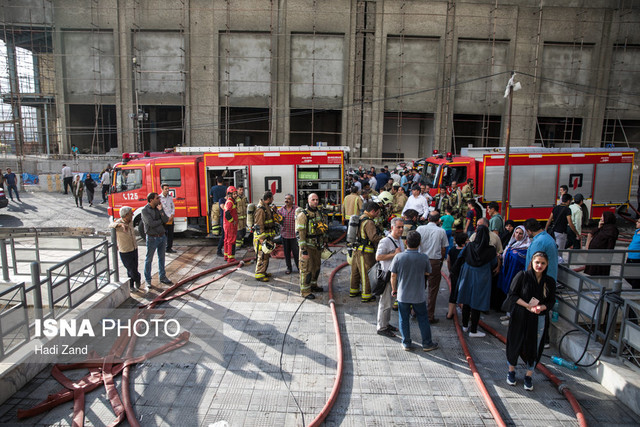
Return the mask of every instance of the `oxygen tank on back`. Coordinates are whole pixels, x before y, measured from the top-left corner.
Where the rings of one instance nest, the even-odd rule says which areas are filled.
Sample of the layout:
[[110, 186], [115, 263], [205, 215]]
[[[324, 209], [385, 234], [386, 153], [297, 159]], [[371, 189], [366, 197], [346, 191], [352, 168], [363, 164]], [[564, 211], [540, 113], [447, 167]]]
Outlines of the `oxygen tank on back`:
[[247, 228], [249, 232], [253, 229], [254, 223], [254, 215], [256, 208], [256, 204], [252, 203], [247, 206], [247, 219], [246, 217], [247, 224]]
[[358, 238], [358, 234], [360, 222], [360, 215], [354, 215], [350, 217], [347, 230], [346, 240], [348, 244], [353, 245], [357, 243]]

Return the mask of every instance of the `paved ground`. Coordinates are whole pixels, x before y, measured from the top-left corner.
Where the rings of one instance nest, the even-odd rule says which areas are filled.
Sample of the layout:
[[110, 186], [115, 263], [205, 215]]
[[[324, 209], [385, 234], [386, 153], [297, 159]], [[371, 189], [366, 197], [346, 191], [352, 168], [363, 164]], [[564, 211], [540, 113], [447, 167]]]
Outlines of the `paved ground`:
[[[152, 359], [133, 370], [133, 398], [135, 410], [142, 425], [205, 426], [222, 420], [233, 426], [288, 426], [308, 424], [322, 408], [330, 394], [336, 372], [335, 336], [326, 293], [314, 301], [300, 299], [297, 275], [284, 275], [284, 261], [275, 259], [269, 268], [276, 278], [267, 285], [253, 280], [253, 265], [247, 266], [228, 276], [168, 305], [180, 308], [197, 300], [219, 311], [223, 317], [224, 348], [222, 361], [201, 363], [155, 363]], [[335, 296], [343, 341], [345, 364], [342, 386], [337, 402], [326, 421], [326, 425], [362, 426], [367, 425], [496, 425], [479, 394], [457, 338], [453, 322], [444, 319], [447, 295], [443, 281], [436, 315], [442, 320], [431, 328], [442, 348], [430, 353], [402, 351], [399, 338], [392, 339], [378, 336], [375, 329], [376, 304], [364, 304], [348, 297], [349, 267], [336, 274]], [[511, 425], [577, 425], [571, 407], [540, 373], [535, 376], [534, 392], [523, 391], [521, 374], [515, 388], [505, 383], [506, 367], [503, 345], [493, 337], [467, 340], [480, 371], [505, 420]], [[570, 371], [550, 365], [553, 372], [566, 380], [584, 409], [589, 425], [638, 425], [640, 421], [602, 387], [580, 371]], [[0, 424], [5, 425], [67, 425], [71, 423], [72, 403], [68, 403], [41, 415], [19, 422], [15, 416], [17, 408], [29, 408], [60, 388], [46, 369], [0, 408]], [[179, 256], [170, 255], [169, 276], [175, 280], [223, 263], [215, 254], [215, 247], [177, 245]], [[86, 396], [86, 425], [105, 425], [113, 421], [113, 414], [102, 387]], [[345, 260], [343, 255], [336, 255], [324, 264], [320, 282], [326, 286], [330, 272]], [[147, 295], [135, 294], [124, 304], [131, 306], [158, 293], [161, 288], [157, 287]], [[484, 319], [506, 331], [490, 313]], [[420, 337], [416, 323], [412, 327], [412, 337]], [[397, 326], [397, 316], [395, 312], [391, 319]], [[201, 283], [213, 277], [207, 276], [196, 282]], [[557, 354], [552, 348], [547, 354]]]

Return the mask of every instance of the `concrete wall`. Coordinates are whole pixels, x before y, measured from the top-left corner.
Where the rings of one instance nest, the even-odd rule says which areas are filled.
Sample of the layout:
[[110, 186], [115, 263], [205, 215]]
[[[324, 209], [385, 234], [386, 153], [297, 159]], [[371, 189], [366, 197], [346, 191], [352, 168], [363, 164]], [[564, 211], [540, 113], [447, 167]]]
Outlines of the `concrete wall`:
[[[119, 150], [134, 151], [135, 128], [130, 116], [136, 108], [136, 91], [142, 105], [184, 105], [186, 145], [217, 145], [221, 139], [221, 106], [269, 109], [269, 144], [288, 146], [291, 109], [309, 108], [338, 110], [342, 113], [340, 144], [351, 146], [353, 157], [378, 157], [392, 145], [385, 130], [385, 117], [394, 114], [427, 114], [431, 125], [419, 127], [418, 156], [426, 155], [433, 147], [445, 152], [452, 147], [453, 114], [489, 115], [502, 117], [502, 139], [506, 133], [508, 102], [502, 96], [511, 70], [516, 70], [523, 88], [513, 96], [512, 145], [529, 145], [535, 140], [537, 117], [575, 117], [583, 120], [582, 146], [600, 146], [604, 120], [612, 118], [640, 120], [640, 110], [633, 95], [640, 90], [636, 76], [640, 65], [640, 33], [636, 29], [640, 14], [640, 3], [628, 2], [558, 0], [550, 3], [537, 0], [510, 0], [496, 4], [493, 0], [407, 2], [402, 0], [322, 0], [232, 0], [107, 0], [89, 3], [78, 0], [29, 1], [23, 9], [16, 6], [20, 2], [4, 0], [0, 13], [7, 22], [32, 26], [54, 24], [57, 113], [62, 153], [68, 151], [69, 103], [112, 102], [117, 109]], [[140, 59], [140, 81], [136, 83], [132, 57]], [[412, 155], [416, 150], [403, 147], [411, 143], [402, 136], [401, 150]]]

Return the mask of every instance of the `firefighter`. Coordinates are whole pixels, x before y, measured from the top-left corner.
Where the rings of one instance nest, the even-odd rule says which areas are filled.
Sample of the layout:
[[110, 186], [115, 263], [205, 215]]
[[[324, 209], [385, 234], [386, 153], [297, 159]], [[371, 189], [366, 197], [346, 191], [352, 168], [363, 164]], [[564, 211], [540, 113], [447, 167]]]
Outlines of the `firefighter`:
[[440, 187], [439, 192], [434, 198], [434, 203], [435, 209], [439, 211], [441, 215], [445, 215], [444, 214], [445, 209], [450, 208], [451, 204], [450, 198], [446, 191], [446, 185], [442, 184]]
[[460, 213], [463, 202], [462, 193], [460, 189], [457, 184], [457, 181], [452, 181], [449, 194], [450, 202], [452, 210], [452, 214], [457, 218], [460, 218]]
[[247, 222], [247, 211], [248, 201], [244, 193], [244, 186], [241, 184], [237, 186], [236, 206], [238, 217], [238, 227], [236, 241], [236, 249], [240, 249], [242, 247], [244, 239], [246, 234]]
[[320, 273], [321, 257], [321, 251], [327, 246], [328, 222], [326, 215], [318, 208], [319, 198], [317, 194], [313, 193], [308, 196], [308, 208], [300, 211], [296, 217], [296, 228], [299, 248], [300, 292], [302, 297], [310, 299], [315, 299], [313, 292], [323, 292], [323, 288], [317, 285], [317, 281]]
[[391, 193], [387, 191], [382, 191], [377, 198], [377, 202], [380, 207], [380, 214], [374, 220], [378, 229], [379, 233], [384, 234], [384, 230], [389, 229], [390, 223], [390, 218], [392, 217], [393, 203], [393, 197]]
[[462, 188], [462, 205], [460, 209], [460, 213], [459, 217], [464, 220], [468, 211], [468, 203], [471, 199], [475, 200], [473, 179], [469, 178], [466, 185]]
[[351, 216], [354, 215], [360, 215], [362, 208], [363, 202], [362, 198], [358, 194], [358, 187], [352, 186], [350, 189], [350, 194], [345, 197], [342, 204], [341, 209], [344, 224], [347, 225]]
[[235, 259], [236, 240], [238, 229], [238, 214], [236, 202], [237, 192], [236, 188], [230, 185], [227, 189], [227, 196], [224, 208], [224, 218], [223, 222], [224, 232], [224, 257], [225, 261], [230, 261]]
[[374, 202], [367, 202], [364, 207], [364, 213], [360, 218], [360, 224], [358, 230], [357, 243], [354, 249], [353, 254], [350, 287], [350, 297], [354, 297], [361, 296], [361, 301], [364, 303], [375, 301], [375, 296], [372, 295], [368, 276], [368, 271], [375, 263], [375, 255], [378, 243], [385, 235], [378, 233], [374, 220], [380, 213], [380, 206]]
[[262, 282], [268, 282], [271, 274], [267, 272], [271, 252], [275, 246], [273, 241], [275, 236], [275, 225], [273, 217], [273, 212], [270, 206], [273, 200], [273, 195], [271, 191], [266, 191], [263, 196], [256, 209], [254, 215], [254, 231], [253, 244], [257, 259], [255, 271], [255, 279]]
[[394, 183], [392, 190], [393, 198], [392, 210], [392, 214], [394, 217], [398, 217], [402, 216], [402, 211], [407, 200], [407, 197], [402, 186], [398, 183]]
[[223, 176], [217, 176], [216, 179], [216, 185], [212, 186], [209, 193], [211, 204], [211, 231], [213, 235], [218, 236], [221, 234], [222, 223], [221, 218], [221, 212], [219, 207], [219, 203], [220, 199], [225, 198], [227, 188], [224, 184]]

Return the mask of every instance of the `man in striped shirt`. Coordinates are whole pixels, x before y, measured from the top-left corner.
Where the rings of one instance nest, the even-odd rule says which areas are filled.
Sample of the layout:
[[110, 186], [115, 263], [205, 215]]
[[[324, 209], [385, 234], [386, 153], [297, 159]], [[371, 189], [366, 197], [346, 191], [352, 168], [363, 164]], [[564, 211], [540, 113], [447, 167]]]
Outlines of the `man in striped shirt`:
[[285, 258], [285, 262], [287, 267], [286, 274], [291, 274], [292, 272], [291, 253], [293, 256], [296, 267], [299, 271], [299, 249], [296, 234], [296, 210], [293, 205], [294, 197], [291, 193], [285, 196], [285, 205], [278, 210], [278, 212], [283, 218], [282, 222], [281, 233]]

